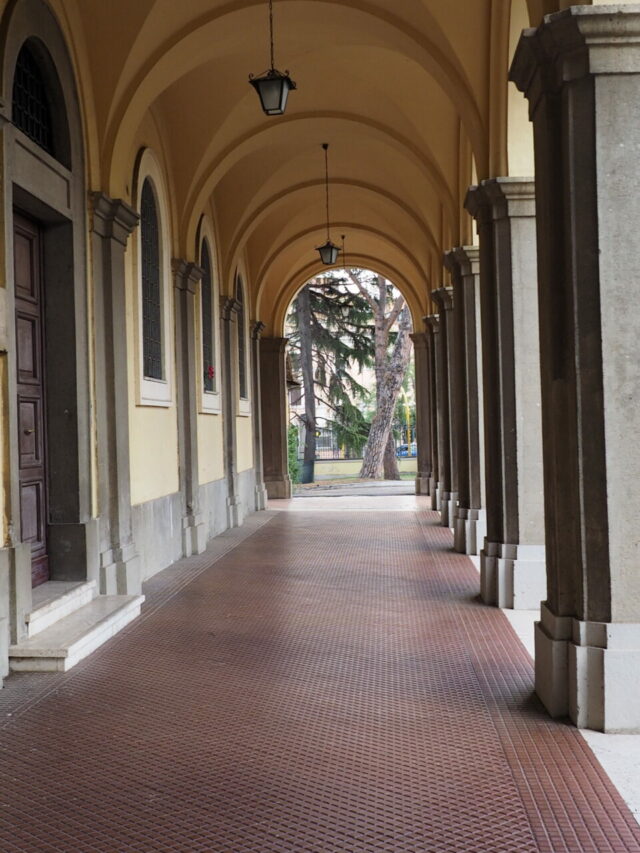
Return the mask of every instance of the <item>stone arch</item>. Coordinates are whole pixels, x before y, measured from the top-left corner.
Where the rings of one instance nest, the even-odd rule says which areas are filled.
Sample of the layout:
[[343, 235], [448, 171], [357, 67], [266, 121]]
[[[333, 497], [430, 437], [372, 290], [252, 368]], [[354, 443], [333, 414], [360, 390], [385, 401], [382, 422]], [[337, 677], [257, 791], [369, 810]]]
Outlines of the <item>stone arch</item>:
[[[423, 314], [410, 283], [399, 269], [375, 257], [357, 254], [349, 254], [350, 265], [370, 270], [388, 279], [404, 296], [410, 311], [414, 328], [420, 328]], [[273, 335], [277, 337], [283, 337], [286, 315], [290, 306], [297, 294], [311, 277], [327, 269], [318, 260], [314, 261], [296, 270], [284, 284], [274, 308], [272, 325]]]
[[[5, 170], [3, 192], [6, 298], [8, 320], [4, 348], [9, 416], [9, 465], [5, 515], [11, 522], [7, 537], [16, 556], [12, 561], [16, 594], [11, 616], [12, 632], [17, 642], [25, 633], [25, 615], [31, 610], [30, 574], [33, 539], [23, 531], [28, 513], [18, 444], [29, 431], [34, 435], [34, 457], [41, 451], [43, 488], [47, 494], [42, 524], [50, 579], [82, 581], [98, 577], [98, 537], [93, 498], [90, 322], [87, 294], [87, 203], [83, 119], [70, 52], [58, 20], [43, 0], [14, 0], [6, 9], [0, 24], [2, 116], [5, 120]], [[18, 285], [25, 256], [18, 234], [18, 222], [27, 222], [42, 250], [37, 261], [34, 254], [27, 263], [37, 270], [40, 282], [38, 313], [29, 333], [40, 345], [40, 403], [34, 403], [33, 410], [42, 410], [33, 429], [23, 427], [20, 391], [23, 366], [19, 361], [18, 336], [26, 334], [24, 326], [18, 324], [22, 301]], [[27, 43], [43, 75], [54, 118], [54, 147], [51, 155], [11, 123], [14, 76], [18, 54]]]

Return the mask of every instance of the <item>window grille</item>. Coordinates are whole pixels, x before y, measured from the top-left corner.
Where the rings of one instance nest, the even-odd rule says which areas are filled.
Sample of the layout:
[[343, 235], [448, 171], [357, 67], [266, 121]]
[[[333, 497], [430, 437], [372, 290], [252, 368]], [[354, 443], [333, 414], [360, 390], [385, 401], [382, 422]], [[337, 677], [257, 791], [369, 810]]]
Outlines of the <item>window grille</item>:
[[214, 392], [216, 388], [216, 381], [214, 359], [215, 349], [212, 280], [212, 271], [211, 260], [207, 244], [203, 241], [202, 245], [200, 265], [203, 271], [201, 286], [202, 332], [202, 350], [204, 391]]
[[246, 355], [245, 309], [244, 302], [244, 293], [241, 279], [238, 277], [236, 283], [236, 299], [239, 304], [237, 315], [238, 366], [239, 382], [239, 395], [241, 399], [248, 399], [247, 386]]
[[49, 154], [54, 155], [52, 116], [42, 70], [28, 45], [23, 45], [19, 53], [15, 70], [12, 98], [12, 121], [21, 131]]
[[143, 363], [143, 371], [146, 378], [163, 379], [162, 350], [160, 238], [157, 205], [151, 182], [147, 179], [143, 184], [140, 215], [141, 241], [142, 303]]

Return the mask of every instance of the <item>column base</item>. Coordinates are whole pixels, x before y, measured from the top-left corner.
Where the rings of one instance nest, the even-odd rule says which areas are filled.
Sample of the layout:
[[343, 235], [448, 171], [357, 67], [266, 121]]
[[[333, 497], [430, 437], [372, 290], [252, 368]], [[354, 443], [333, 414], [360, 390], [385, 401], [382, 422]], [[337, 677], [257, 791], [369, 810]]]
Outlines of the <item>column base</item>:
[[[31, 543], [20, 543], [0, 549], [0, 624], [5, 620], [4, 628], [8, 631], [8, 639], [11, 644], [16, 644], [26, 638], [27, 634], [26, 616], [32, 608], [31, 563]], [[8, 646], [6, 656], [0, 657], [0, 672], [8, 665]], [[4, 655], [3, 639], [0, 639], [0, 654]]]
[[254, 493], [255, 495], [255, 511], [261, 511], [265, 510], [267, 506], [268, 496], [267, 490], [264, 484], [263, 483], [259, 484], [256, 484]]
[[439, 489], [437, 481], [433, 477], [429, 477], [429, 494], [431, 498], [431, 508], [434, 512], [439, 510]]
[[207, 529], [202, 516], [198, 515], [188, 515], [182, 518], [182, 549], [184, 558], [190, 556], [203, 553], [206, 548], [207, 542]]
[[431, 479], [427, 476], [419, 474], [415, 480], [415, 491], [416, 495], [428, 496], [431, 494], [430, 489], [430, 485]]
[[451, 493], [446, 491], [440, 491], [439, 498], [439, 508], [441, 519], [440, 524], [445, 527], [449, 527], [451, 504]]
[[244, 519], [244, 515], [242, 503], [239, 498], [234, 496], [235, 497], [227, 497], [226, 501], [227, 517], [227, 528], [233, 528], [238, 527], [242, 525]]
[[538, 696], [549, 713], [553, 717], [567, 716], [569, 711], [568, 664], [568, 647], [572, 634], [572, 617], [557, 617], [549, 608], [545, 601], [541, 605], [541, 620], [535, 624], [535, 688]]
[[472, 555], [478, 555], [486, 534], [486, 509], [466, 508], [458, 506], [456, 514], [454, 532], [454, 548], [457, 552]]
[[11, 643], [10, 629], [11, 609], [11, 561], [7, 552], [8, 548], [3, 548], [0, 552], [0, 689], [2, 685], [2, 681], [9, 673], [9, 647]]
[[569, 715], [575, 726], [605, 732], [640, 733], [640, 623], [610, 623], [581, 621], [570, 617], [556, 617], [544, 602], [541, 611], [541, 621], [536, 624], [536, 692], [552, 717]]
[[546, 598], [546, 570], [544, 546], [503, 544], [485, 542], [485, 547], [481, 553], [481, 599], [487, 604], [503, 608], [521, 610], [537, 610], [540, 606], [540, 602]]
[[497, 562], [501, 544], [490, 541], [485, 537], [483, 546], [480, 552], [480, 593], [483, 603], [492, 606], [497, 606], [496, 587]]
[[452, 529], [455, 529], [455, 525], [458, 508], [458, 491], [452, 491], [449, 497], [447, 511], [447, 526]]
[[469, 553], [467, 550], [467, 537], [469, 520], [468, 519], [469, 509], [458, 505], [454, 522], [454, 550], [459, 553]]
[[290, 499], [292, 495], [292, 485], [290, 477], [286, 476], [286, 477], [275, 479], [269, 479], [265, 478], [265, 486], [267, 493], [268, 499]]
[[99, 584], [100, 594], [111, 595], [138, 595], [141, 591], [141, 580], [140, 559], [132, 542], [126, 545], [105, 551], [100, 555], [99, 578]]

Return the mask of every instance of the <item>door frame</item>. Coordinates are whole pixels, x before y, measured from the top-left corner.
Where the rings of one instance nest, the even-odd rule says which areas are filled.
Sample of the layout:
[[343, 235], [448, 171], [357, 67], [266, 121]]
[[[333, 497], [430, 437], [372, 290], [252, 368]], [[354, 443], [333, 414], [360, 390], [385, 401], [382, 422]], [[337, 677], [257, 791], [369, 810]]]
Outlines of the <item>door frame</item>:
[[[83, 128], [73, 68], [62, 31], [49, 7], [43, 0], [18, 0], [5, 12], [0, 28], [6, 37], [2, 48], [0, 121], [3, 127], [4, 194], [5, 289], [0, 288], [5, 318], [14, 318], [13, 208], [42, 224], [45, 332], [45, 373], [49, 459], [49, 520], [48, 535], [51, 579], [81, 581], [98, 577], [98, 537], [94, 503], [91, 386], [92, 353], [90, 344], [89, 281], [87, 257], [88, 221]], [[17, 431], [17, 393], [15, 347], [15, 322], [6, 322], [0, 333], [0, 390], [7, 402], [8, 460], [9, 475], [4, 482], [9, 544], [0, 550], [0, 599], [4, 575], [8, 584], [11, 641], [18, 642], [26, 635], [26, 616], [32, 608], [30, 544], [20, 542]], [[65, 115], [70, 169], [44, 151], [11, 124], [13, 77], [17, 55], [26, 40], [31, 39], [55, 91], [56, 115]]]

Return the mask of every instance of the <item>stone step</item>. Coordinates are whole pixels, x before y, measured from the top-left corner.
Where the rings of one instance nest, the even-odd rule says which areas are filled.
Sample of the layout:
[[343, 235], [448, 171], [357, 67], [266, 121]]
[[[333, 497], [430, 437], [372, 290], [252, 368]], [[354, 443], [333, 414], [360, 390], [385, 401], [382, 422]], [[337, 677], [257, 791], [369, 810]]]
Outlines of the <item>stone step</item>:
[[35, 588], [32, 594], [33, 610], [26, 616], [27, 628], [27, 635], [29, 639], [90, 602], [96, 596], [96, 580], [84, 582], [49, 581]]
[[99, 596], [45, 630], [19, 644], [9, 648], [10, 669], [14, 671], [66, 671], [88, 655], [113, 636], [139, 615], [144, 596], [113, 596]]

